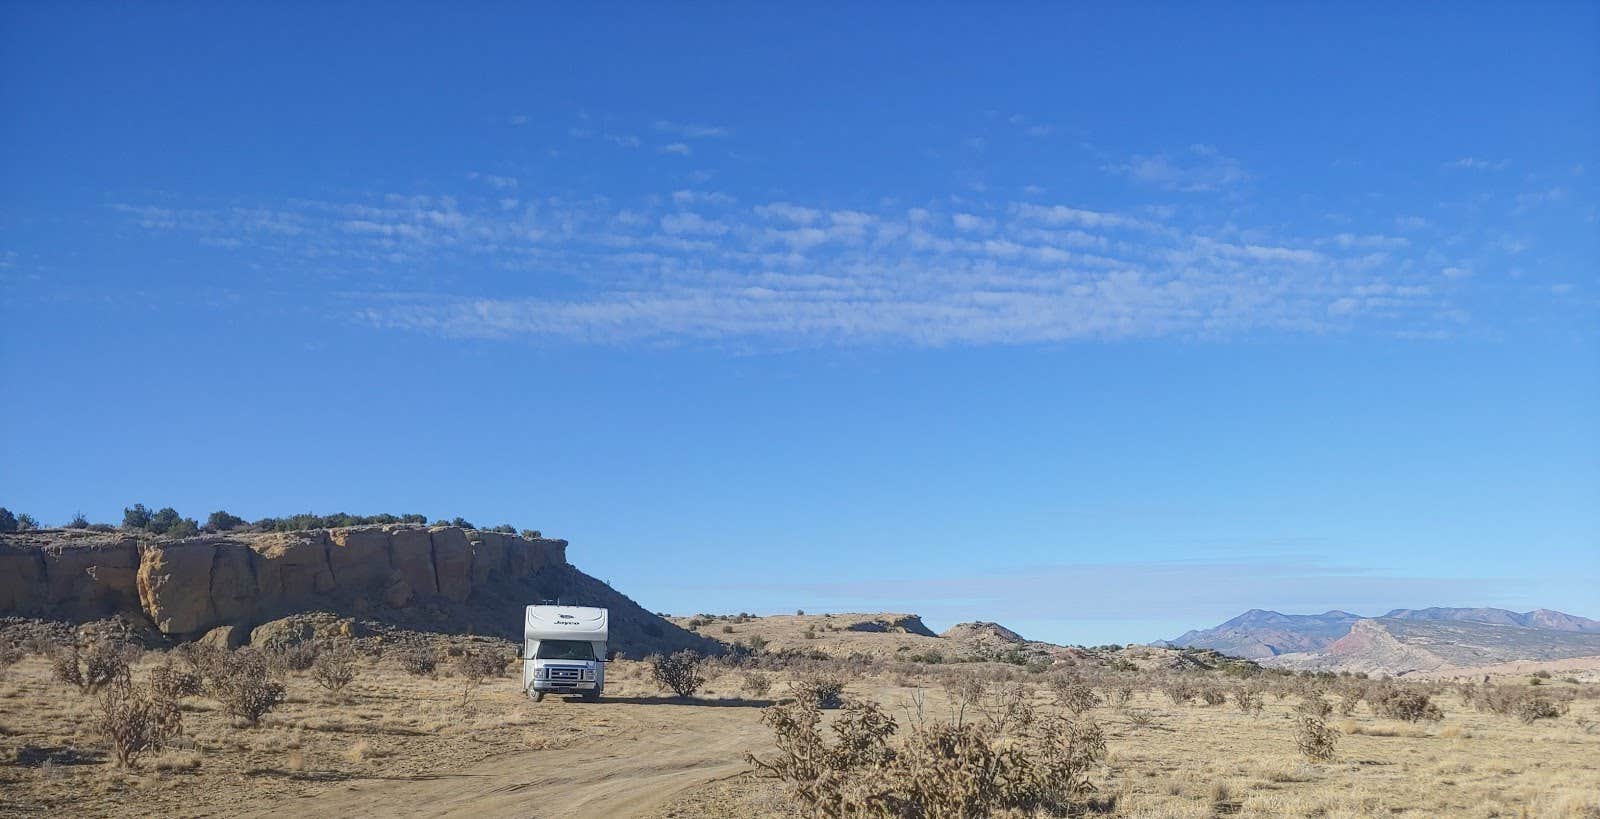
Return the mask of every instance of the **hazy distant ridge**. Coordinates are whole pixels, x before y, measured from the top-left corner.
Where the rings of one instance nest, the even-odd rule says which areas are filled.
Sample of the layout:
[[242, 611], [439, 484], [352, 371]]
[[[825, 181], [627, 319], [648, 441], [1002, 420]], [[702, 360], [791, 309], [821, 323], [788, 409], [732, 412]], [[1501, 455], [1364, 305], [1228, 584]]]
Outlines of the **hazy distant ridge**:
[[[1286, 654], [1317, 654], [1349, 635], [1357, 622], [1368, 620], [1380, 623], [1457, 622], [1577, 634], [1600, 634], [1600, 621], [1547, 609], [1539, 609], [1523, 613], [1495, 608], [1434, 608], [1396, 609], [1376, 618], [1368, 618], [1338, 610], [1318, 614], [1300, 615], [1253, 609], [1212, 628], [1190, 631], [1168, 642], [1175, 646], [1209, 648], [1231, 655], [1255, 659], [1263, 659]], [[1588, 641], [1578, 641], [1574, 646], [1586, 645]]]

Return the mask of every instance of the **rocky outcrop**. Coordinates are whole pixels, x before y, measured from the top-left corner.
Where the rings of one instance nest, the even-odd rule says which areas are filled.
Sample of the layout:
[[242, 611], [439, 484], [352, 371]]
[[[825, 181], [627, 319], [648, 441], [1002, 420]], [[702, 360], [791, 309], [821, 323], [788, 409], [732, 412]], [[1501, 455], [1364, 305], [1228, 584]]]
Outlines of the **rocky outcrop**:
[[566, 566], [564, 541], [471, 531], [455, 527], [375, 526], [284, 533], [209, 535], [179, 540], [140, 541], [128, 535], [59, 530], [0, 536], [0, 614], [85, 620], [117, 614], [143, 615], [163, 634], [189, 640], [209, 634], [212, 641], [235, 642], [251, 627], [291, 612], [319, 609], [364, 612], [380, 606], [398, 609], [421, 605], [467, 604], [494, 587], [528, 578], [547, 568]]

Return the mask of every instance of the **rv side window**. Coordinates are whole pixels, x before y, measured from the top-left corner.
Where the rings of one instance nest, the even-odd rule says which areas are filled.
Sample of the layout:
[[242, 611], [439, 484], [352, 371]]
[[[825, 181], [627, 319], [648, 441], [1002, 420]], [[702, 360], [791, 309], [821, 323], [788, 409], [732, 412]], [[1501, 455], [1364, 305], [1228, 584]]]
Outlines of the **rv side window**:
[[592, 644], [585, 641], [561, 640], [543, 640], [539, 642], [535, 659], [554, 660], [592, 661], [596, 659], [593, 652]]

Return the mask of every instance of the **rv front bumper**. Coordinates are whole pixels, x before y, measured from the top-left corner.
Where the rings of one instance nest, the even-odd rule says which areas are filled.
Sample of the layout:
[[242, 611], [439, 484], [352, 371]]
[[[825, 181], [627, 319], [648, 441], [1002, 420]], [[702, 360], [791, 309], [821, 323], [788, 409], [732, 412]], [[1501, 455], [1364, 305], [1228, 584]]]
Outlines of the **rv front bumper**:
[[532, 686], [533, 690], [545, 692], [576, 691], [594, 691], [598, 689], [598, 683], [593, 681], [581, 682], [554, 680], [534, 680]]

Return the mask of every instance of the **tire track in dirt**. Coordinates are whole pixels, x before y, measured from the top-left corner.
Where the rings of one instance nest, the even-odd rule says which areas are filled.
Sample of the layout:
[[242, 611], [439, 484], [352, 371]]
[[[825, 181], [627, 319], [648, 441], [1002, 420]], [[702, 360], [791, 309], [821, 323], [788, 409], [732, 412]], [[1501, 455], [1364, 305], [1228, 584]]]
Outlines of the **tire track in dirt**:
[[665, 804], [688, 789], [747, 770], [744, 753], [770, 746], [770, 736], [759, 723], [759, 708], [655, 702], [619, 702], [569, 706], [625, 715], [633, 734], [584, 740], [565, 748], [508, 754], [459, 770], [442, 770], [425, 778], [394, 780], [368, 779], [262, 807], [258, 815], [355, 816], [606, 817], [639, 816]]

